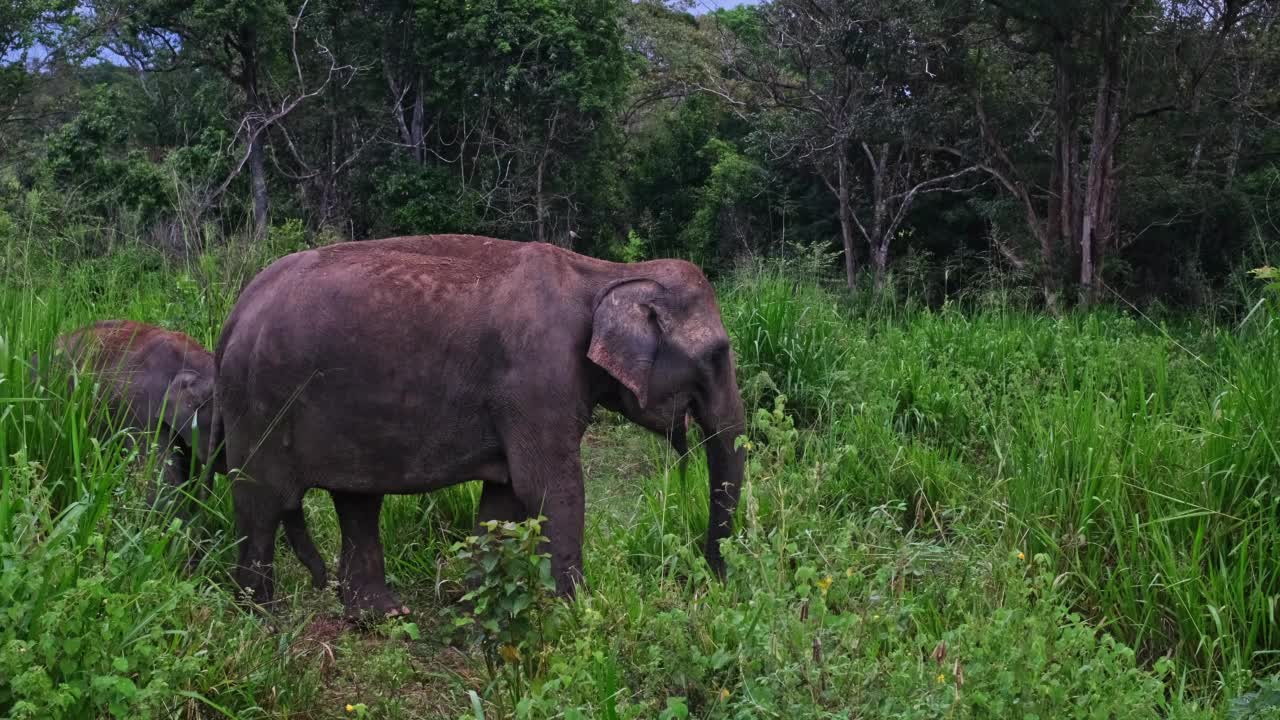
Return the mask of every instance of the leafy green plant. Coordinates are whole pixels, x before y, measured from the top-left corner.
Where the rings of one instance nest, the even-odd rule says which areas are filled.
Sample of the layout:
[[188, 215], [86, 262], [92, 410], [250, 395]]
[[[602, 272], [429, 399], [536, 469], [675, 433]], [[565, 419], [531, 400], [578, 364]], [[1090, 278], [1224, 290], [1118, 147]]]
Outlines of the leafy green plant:
[[627, 263], [634, 263], [648, 259], [650, 250], [648, 241], [633, 229], [628, 231], [626, 243], [615, 250], [615, 254], [620, 261]]
[[698, 203], [688, 224], [680, 235], [681, 244], [694, 259], [705, 264], [713, 260], [717, 240], [726, 229], [722, 225], [726, 212], [746, 203], [755, 194], [763, 175], [762, 168], [741, 152], [732, 143], [713, 136], [699, 152], [711, 165], [710, 175], [697, 193]]
[[307, 249], [308, 245], [304, 225], [300, 218], [288, 218], [282, 222], [272, 225], [268, 230], [266, 242], [272, 255], [281, 256]]
[[1273, 720], [1280, 717], [1280, 678], [1272, 677], [1259, 680], [1257, 689], [1251, 692], [1243, 694], [1231, 702], [1228, 713], [1229, 720]]
[[516, 706], [530, 681], [540, 676], [545, 669], [545, 647], [552, 624], [552, 599], [556, 585], [551, 575], [550, 556], [539, 549], [546, 540], [541, 531], [542, 516], [521, 522], [488, 521], [482, 524], [487, 532], [469, 537], [453, 546], [455, 560], [466, 563], [464, 582], [470, 589], [462, 598], [463, 608], [456, 611], [454, 626], [476, 638], [481, 645], [491, 685], [501, 683], [512, 708]]

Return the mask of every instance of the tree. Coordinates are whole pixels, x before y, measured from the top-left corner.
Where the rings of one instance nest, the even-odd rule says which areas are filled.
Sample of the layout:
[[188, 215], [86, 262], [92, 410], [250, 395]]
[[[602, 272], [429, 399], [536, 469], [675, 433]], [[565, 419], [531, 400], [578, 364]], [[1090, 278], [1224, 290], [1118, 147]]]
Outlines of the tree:
[[[1000, 39], [1004, 51], [980, 52], [974, 100], [985, 152], [981, 165], [1022, 206], [1025, 222], [1038, 247], [1041, 286], [1049, 308], [1057, 309], [1072, 257], [1076, 259], [1075, 283], [1084, 304], [1095, 300], [1107, 256], [1117, 247], [1116, 206], [1121, 180], [1117, 160], [1122, 154], [1125, 135], [1141, 122], [1195, 107], [1204, 89], [1202, 80], [1235, 25], [1254, 3], [1249, 0], [1161, 3], [1143, 0], [1036, 0], [1029, 2], [986, 0], [982, 27]], [[1047, 108], [1052, 120], [1048, 172], [1027, 146], [1020, 157], [1012, 145], [1036, 145], [1044, 135], [1039, 108]], [[1200, 35], [1208, 44], [1195, 53], [1181, 51]], [[1019, 264], [1030, 265], [1026, 258], [1006, 245], [1001, 249]], [[1133, 102], [1142, 87], [1159, 88], [1156, 93], [1147, 92], [1142, 106]], [[1138, 62], [1143, 55], [1160, 58], [1158, 67]], [[1149, 71], [1137, 83], [1138, 69]], [[1005, 110], [993, 117], [992, 105]]]
[[935, 150], [925, 119], [942, 117], [947, 109], [930, 103], [932, 82], [948, 59], [944, 47], [930, 38], [931, 6], [924, 2], [887, 2], [880, 0], [778, 0], [760, 11], [758, 31], [727, 34], [730, 77], [741, 81], [763, 104], [762, 128], [773, 159], [809, 166], [821, 177], [836, 202], [848, 285], [853, 287], [858, 272], [855, 238], [860, 235], [867, 246], [878, 286], [883, 283], [892, 240], [919, 194], [943, 188], [975, 168], [954, 166]]
[[731, 11], [719, 10], [708, 18], [698, 18], [670, 7], [661, 0], [639, 0], [626, 3], [622, 19], [625, 45], [634, 74], [620, 119], [624, 130], [632, 134], [654, 124], [661, 124], [661, 116], [695, 95], [702, 95], [710, 80], [719, 73], [716, 37], [711, 27], [725, 18]]
[[[215, 69], [241, 92], [241, 105], [235, 134], [245, 147], [242, 157], [224, 181], [212, 192], [207, 202], [217, 201], [247, 164], [249, 170], [255, 234], [264, 237], [269, 217], [266, 143], [268, 130], [292, 112], [305, 100], [319, 95], [335, 76], [350, 69], [331, 60], [320, 79], [307, 83], [299, 54], [309, 43], [299, 35], [308, 0], [302, 0], [295, 15], [290, 15], [283, 0], [104, 0], [96, 9], [112, 50], [143, 72], [170, 71], [183, 66]], [[317, 44], [309, 48], [328, 56], [328, 49]], [[271, 72], [273, 64], [283, 71], [277, 75]]]
[[[606, 142], [628, 78], [617, 3], [612, 0], [533, 0], [465, 2], [458, 0], [426, 0], [416, 9], [419, 26], [449, 28], [449, 33], [426, 33], [432, 93], [435, 107], [456, 119], [455, 146], [445, 158], [467, 176], [487, 183], [488, 210], [502, 226], [522, 229], [534, 240], [569, 245], [576, 233], [576, 219], [582, 211], [576, 199], [589, 191], [570, 170], [572, 164], [598, 160], [597, 143]], [[606, 178], [596, 175], [591, 181], [600, 182]]]
[[34, 119], [26, 101], [37, 73], [58, 59], [55, 42], [61, 33], [68, 48], [73, 47], [69, 36], [74, 34], [76, 22], [72, 9], [75, 5], [68, 0], [10, 0], [0, 5], [0, 143], [5, 142], [7, 133], [13, 125], [31, 123]]

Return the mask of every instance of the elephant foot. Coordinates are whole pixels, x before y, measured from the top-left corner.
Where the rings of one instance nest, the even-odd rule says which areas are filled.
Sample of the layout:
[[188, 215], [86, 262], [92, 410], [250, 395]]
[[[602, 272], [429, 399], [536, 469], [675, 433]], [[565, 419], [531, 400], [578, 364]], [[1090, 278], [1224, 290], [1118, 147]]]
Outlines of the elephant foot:
[[328, 584], [327, 573], [322, 566], [320, 569], [316, 570], [315, 569], [311, 570], [312, 588], [316, 590], [324, 589]]
[[368, 589], [343, 593], [341, 598], [347, 618], [355, 620], [377, 619], [403, 617], [411, 614], [410, 609], [402, 603], [395, 593], [385, 587], [380, 589]]
[[237, 572], [238, 599], [253, 609], [269, 613], [275, 608], [274, 587], [268, 570], [264, 571], [255, 566], [248, 568], [240, 567]]

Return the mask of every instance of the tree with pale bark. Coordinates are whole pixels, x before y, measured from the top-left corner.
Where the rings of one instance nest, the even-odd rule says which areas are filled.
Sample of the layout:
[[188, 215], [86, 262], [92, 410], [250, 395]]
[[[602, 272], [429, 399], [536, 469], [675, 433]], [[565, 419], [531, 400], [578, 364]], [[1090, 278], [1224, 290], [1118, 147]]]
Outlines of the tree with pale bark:
[[[306, 35], [302, 24], [309, 0], [301, 0], [297, 8], [290, 8], [281, 0], [100, 0], [93, 8], [110, 49], [141, 72], [166, 72], [183, 67], [210, 68], [239, 90], [240, 103], [231, 120], [235, 125], [234, 137], [244, 148], [229, 174], [203, 200], [203, 204], [216, 204], [245, 169], [249, 174], [255, 236], [264, 238], [269, 221], [268, 152], [269, 131], [305, 102], [322, 94], [328, 85], [355, 70], [339, 64], [328, 48]], [[301, 53], [321, 54], [327, 61], [318, 77], [306, 78]]]
[[952, 59], [936, 31], [936, 9], [925, 2], [888, 2], [880, 0], [778, 0], [760, 11], [757, 41], [730, 34], [728, 77], [739, 84], [724, 94], [737, 92], [744, 112], [758, 105], [763, 136], [772, 160], [809, 167], [821, 177], [836, 204], [847, 285], [854, 287], [859, 271], [860, 245], [864, 245], [877, 287], [883, 286], [893, 240], [920, 194], [951, 188], [976, 169], [939, 152], [936, 131], [948, 110], [934, 101], [933, 83]]
[[[1153, 0], [985, 0], [974, 41], [977, 71], [972, 96], [983, 148], [978, 163], [1020, 206], [1037, 255], [1032, 257], [1005, 244], [1000, 250], [1018, 266], [1038, 266], [1039, 283], [1049, 308], [1060, 309], [1063, 290], [1074, 284], [1082, 304], [1096, 301], [1103, 284], [1103, 270], [1121, 240], [1116, 215], [1123, 186], [1125, 140], [1142, 124], [1167, 115], [1194, 112], [1212, 90], [1206, 81], [1241, 22], [1271, 6], [1266, 0], [1193, 0], [1189, 2], [1157, 2]], [[1199, 157], [1203, 147], [1198, 142], [1192, 156]]]

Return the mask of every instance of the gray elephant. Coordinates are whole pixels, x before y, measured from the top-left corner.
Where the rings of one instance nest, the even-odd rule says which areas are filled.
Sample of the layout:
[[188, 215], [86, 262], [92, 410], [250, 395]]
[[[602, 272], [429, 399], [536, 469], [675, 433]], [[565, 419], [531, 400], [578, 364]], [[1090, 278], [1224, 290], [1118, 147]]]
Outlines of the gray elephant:
[[683, 448], [686, 418], [692, 415], [706, 436], [711, 498], [706, 558], [717, 575], [725, 572], [718, 542], [729, 534], [743, 474], [744, 456], [734, 445], [745, 424], [731, 350], [711, 285], [696, 266], [676, 259], [617, 265], [548, 245], [460, 235], [438, 235], [342, 243], [288, 255], [263, 270], [241, 293], [218, 342], [215, 433], [224, 438], [241, 543], [236, 577], [264, 605], [273, 601], [272, 532], [282, 513], [297, 509], [307, 488], [322, 487], [331, 493], [342, 533], [338, 572], [340, 595], [349, 613], [407, 613], [386, 583], [378, 519], [383, 495], [425, 492], [468, 480], [483, 480], [479, 519], [517, 519], [544, 513], [557, 590], [570, 595], [580, 580], [585, 503], [579, 446], [595, 405], [609, 407]]
[[[149, 489], [149, 502], [154, 506], [165, 489], [185, 488], [191, 480], [192, 460], [198, 461], [209, 472], [226, 472], [225, 457], [212, 439], [214, 363], [212, 354], [192, 338], [180, 332], [126, 320], [104, 320], [63, 335], [54, 342], [54, 355], [71, 361], [62, 366], [68, 371], [68, 389], [75, 387], [77, 377], [89, 372], [100, 386], [100, 397], [116, 426], [157, 432], [164, 487]], [[325, 566], [305, 526], [300, 508], [281, 517], [290, 546], [310, 572], [317, 588], [327, 583]], [[32, 358], [33, 385], [39, 378], [39, 358]]]

